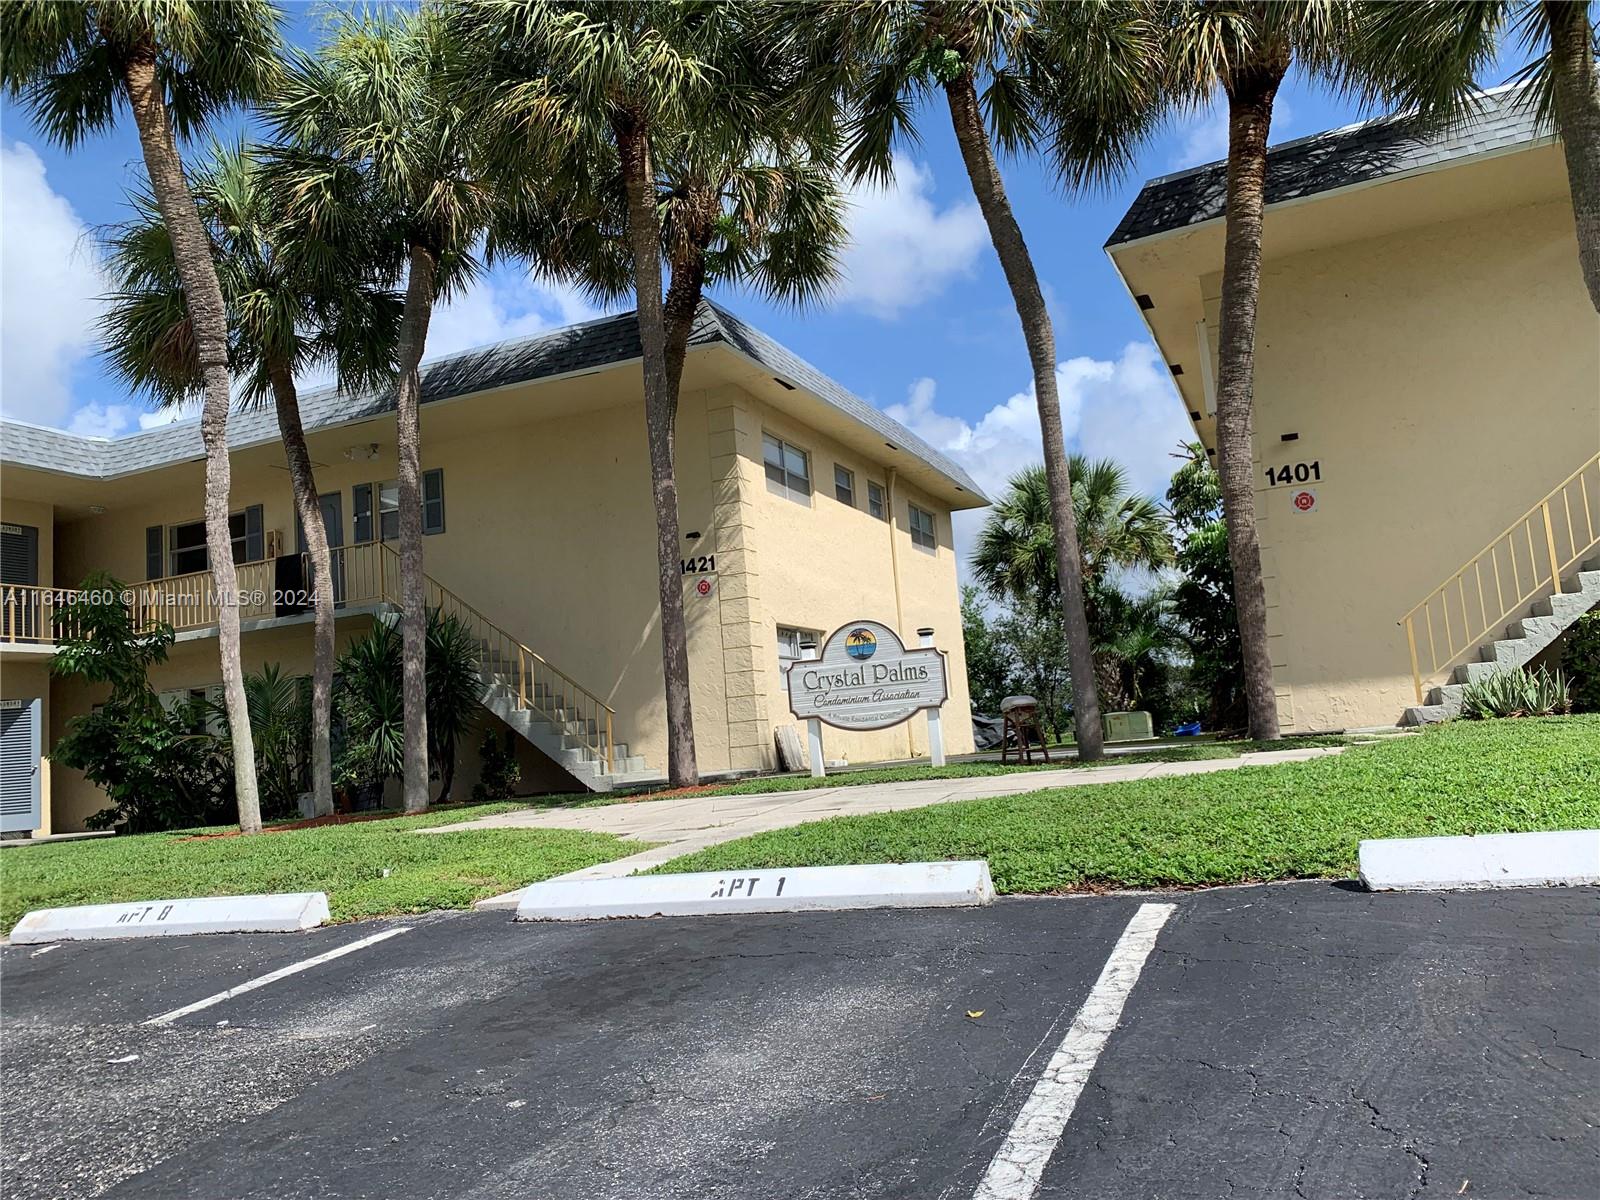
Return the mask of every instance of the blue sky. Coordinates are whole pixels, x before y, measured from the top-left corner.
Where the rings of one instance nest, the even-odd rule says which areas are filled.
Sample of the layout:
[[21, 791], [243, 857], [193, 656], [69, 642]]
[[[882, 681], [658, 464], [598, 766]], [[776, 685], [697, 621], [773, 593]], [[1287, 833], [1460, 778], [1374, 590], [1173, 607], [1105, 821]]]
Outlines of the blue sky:
[[[930, 105], [921, 117], [922, 143], [901, 149], [893, 188], [854, 193], [846, 274], [829, 305], [799, 314], [733, 290], [717, 298], [959, 460], [991, 491], [1038, 455], [1038, 429], [1025, 350], [1011, 300], [965, 178], [943, 105]], [[46, 144], [16, 106], [0, 105], [0, 198], [4, 205], [0, 231], [0, 335], [0, 407], [10, 417], [111, 437], [159, 420], [100, 367], [92, 326], [102, 285], [96, 272], [93, 229], [121, 217], [123, 190], [143, 180], [143, 167], [130, 123], [68, 155]], [[1135, 169], [1114, 187], [1085, 195], [1063, 196], [1041, 164], [1028, 159], [1003, 164], [1008, 189], [1053, 308], [1066, 427], [1073, 449], [1120, 459], [1140, 488], [1159, 494], [1173, 464], [1168, 455], [1187, 428], [1176, 395], [1132, 303], [1100, 247], [1145, 178], [1222, 157], [1227, 142], [1222, 114], [1212, 110], [1178, 121], [1145, 149]], [[436, 317], [429, 357], [594, 316], [582, 298], [506, 266]], [[1291, 77], [1279, 102], [1274, 142], [1342, 125], [1365, 115]], [[290, 8], [287, 36], [311, 45], [318, 20], [314, 7]], [[964, 543], [974, 524], [959, 523], [957, 540]]]

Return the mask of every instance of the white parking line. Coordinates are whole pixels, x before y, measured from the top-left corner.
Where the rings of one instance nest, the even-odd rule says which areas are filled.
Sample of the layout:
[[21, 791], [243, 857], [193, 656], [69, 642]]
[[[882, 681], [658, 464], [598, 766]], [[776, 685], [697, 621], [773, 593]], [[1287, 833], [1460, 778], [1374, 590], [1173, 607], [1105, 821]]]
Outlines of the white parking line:
[[408, 931], [413, 927], [402, 926], [358, 940], [322, 954], [273, 971], [235, 987], [193, 1003], [146, 1020], [142, 1025], [166, 1025], [182, 1017], [267, 985], [281, 979], [341, 957]]
[[1148, 903], [1140, 906], [1126, 927], [1079, 1012], [1023, 1106], [975, 1192], [974, 1200], [1032, 1200], [1039, 1188], [1043, 1172], [1060, 1139], [1097, 1060], [1115, 1026], [1162, 928], [1176, 907], [1172, 904]]

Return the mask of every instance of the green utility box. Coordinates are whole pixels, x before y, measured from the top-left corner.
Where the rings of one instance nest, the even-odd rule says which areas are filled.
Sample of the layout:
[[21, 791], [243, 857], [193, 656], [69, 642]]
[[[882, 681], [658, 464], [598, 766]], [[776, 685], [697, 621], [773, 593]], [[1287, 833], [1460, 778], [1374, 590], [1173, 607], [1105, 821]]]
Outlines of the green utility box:
[[1105, 713], [1102, 717], [1103, 735], [1107, 742], [1119, 742], [1145, 740], [1154, 740], [1153, 724], [1151, 715], [1145, 711]]

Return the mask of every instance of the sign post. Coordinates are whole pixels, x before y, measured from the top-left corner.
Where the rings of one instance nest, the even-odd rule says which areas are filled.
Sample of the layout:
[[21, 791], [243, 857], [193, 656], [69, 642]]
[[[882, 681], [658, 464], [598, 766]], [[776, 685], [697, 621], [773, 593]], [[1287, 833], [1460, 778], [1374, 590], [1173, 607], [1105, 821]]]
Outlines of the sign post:
[[[937, 707], [932, 707], [927, 710], [927, 714], [930, 760], [932, 766], [938, 768], [946, 765], [946, 761], [942, 736], [941, 710]], [[925, 627], [918, 630], [920, 646], [932, 650], [934, 630], [930, 627]]]
[[787, 684], [792, 715], [807, 723], [812, 777], [823, 777], [821, 724], [847, 730], [879, 730], [903, 723], [920, 711], [929, 712], [930, 744], [934, 765], [944, 765], [944, 754], [938, 710], [948, 697], [945, 654], [932, 646], [932, 630], [923, 630], [921, 647], [908, 649], [892, 629], [876, 621], [862, 620], [845, 624], [828, 637], [816, 657], [794, 663], [788, 671]]
[[[824, 778], [826, 774], [821, 722], [818, 718], [814, 717], [807, 720], [808, 756], [811, 778]], [[817, 649], [813, 646], [807, 650], [802, 661], [815, 661], [818, 655]]]

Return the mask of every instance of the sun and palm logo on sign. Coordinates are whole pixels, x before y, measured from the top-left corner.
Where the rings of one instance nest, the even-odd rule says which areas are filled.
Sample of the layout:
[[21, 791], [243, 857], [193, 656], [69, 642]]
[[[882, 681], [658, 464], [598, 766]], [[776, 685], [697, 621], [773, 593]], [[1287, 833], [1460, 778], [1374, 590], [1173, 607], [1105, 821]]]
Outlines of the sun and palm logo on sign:
[[850, 631], [845, 640], [846, 653], [853, 659], [863, 661], [872, 657], [877, 647], [877, 639], [869, 629], [857, 628]]

